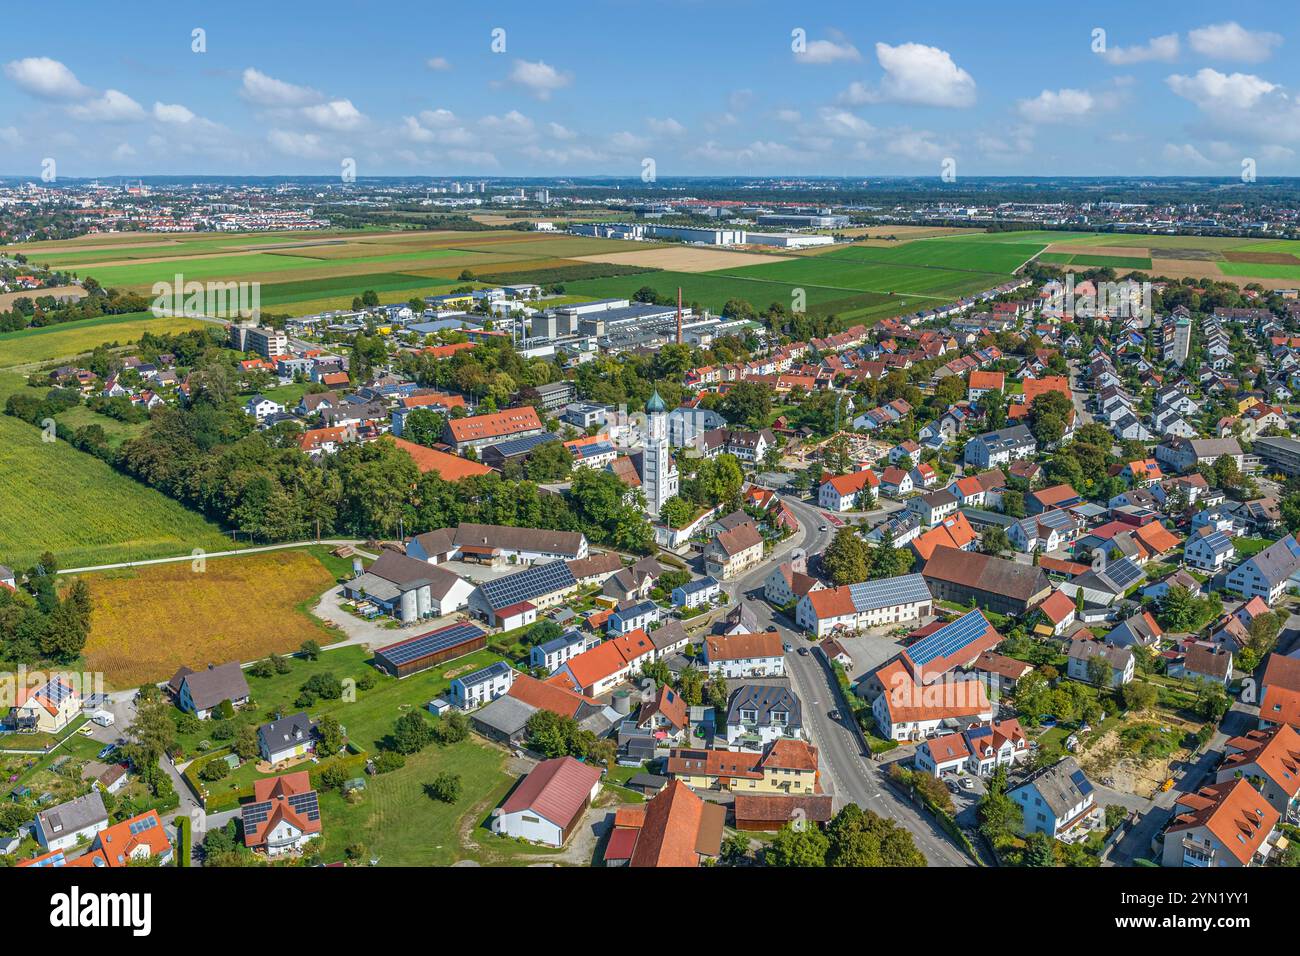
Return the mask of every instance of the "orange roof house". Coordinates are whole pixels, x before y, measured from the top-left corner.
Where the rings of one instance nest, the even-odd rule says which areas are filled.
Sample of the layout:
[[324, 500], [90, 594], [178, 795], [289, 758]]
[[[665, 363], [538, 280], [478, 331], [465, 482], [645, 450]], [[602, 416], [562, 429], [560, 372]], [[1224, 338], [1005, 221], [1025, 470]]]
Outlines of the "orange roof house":
[[1039, 396], [1048, 392], [1057, 392], [1063, 395], [1068, 399], [1073, 399], [1068, 380], [1065, 376], [1045, 376], [1037, 379], [1023, 379], [1023, 385], [1024, 402], [1028, 407]]
[[245, 845], [251, 849], [266, 851], [270, 856], [298, 849], [321, 832], [321, 819], [317, 794], [312, 788], [308, 772], [302, 771], [275, 777], [254, 780], [254, 801], [241, 806]]
[[964, 550], [974, 543], [977, 536], [965, 515], [959, 511], [943, 520], [932, 529], [914, 538], [910, 543], [918, 555], [924, 560], [928, 561], [936, 549], [941, 546]]
[[494, 413], [449, 420], [447, 427], [453, 441], [458, 445], [513, 436], [528, 432], [539, 432], [543, 427], [536, 410], [530, 405]]
[[395, 436], [387, 436], [397, 447], [407, 452], [414, 461], [422, 474], [433, 472], [446, 481], [456, 481], [469, 477], [491, 474], [493, 469], [477, 462], [411, 442]]
[[968, 389], [972, 391], [1003, 391], [1005, 383], [1005, 374], [1001, 372], [995, 372], [976, 369], [970, 372]]
[[97, 834], [94, 849], [101, 853], [108, 867], [125, 867], [131, 862], [157, 857], [164, 863], [171, 857], [172, 846], [156, 810], [149, 811], [109, 827]]
[[[674, 780], [647, 803], [640, 827], [629, 828], [636, 834], [633, 847], [627, 860], [631, 867], [698, 867], [702, 857], [715, 857], [719, 854], [726, 811], [723, 805], [704, 801], [681, 782]], [[615, 839], [621, 831], [617, 827], [610, 841], [610, 850], [615, 849]], [[627, 840], [623, 838], [618, 841], [620, 846]], [[611, 859], [607, 850], [606, 859]]]
[[1186, 836], [1200, 855], [1230, 854], [1240, 866], [1250, 866], [1279, 821], [1280, 815], [1246, 779], [1239, 779], [1203, 787], [1195, 793], [1186, 794], [1176, 801], [1184, 810], [1176, 816], [1166, 829], [1164, 859], [1166, 865], [1176, 865], [1170, 861], [1182, 861], [1188, 849], [1183, 842]]

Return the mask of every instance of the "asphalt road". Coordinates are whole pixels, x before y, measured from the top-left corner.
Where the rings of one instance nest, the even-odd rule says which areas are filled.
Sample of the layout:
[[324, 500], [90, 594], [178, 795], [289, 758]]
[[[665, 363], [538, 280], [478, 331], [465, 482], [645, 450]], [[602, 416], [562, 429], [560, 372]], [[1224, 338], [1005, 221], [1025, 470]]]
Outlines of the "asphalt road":
[[[871, 762], [863, 750], [858, 736], [845, 722], [832, 720], [827, 714], [838, 707], [830, 673], [815, 654], [800, 655], [796, 652], [786, 655], [786, 667], [794, 689], [802, 702], [805, 731], [819, 751], [824, 786], [835, 795], [837, 807], [852, 802], [881, 816], [897, 820], [912, 833], [917, 846], [931, 866], [973, 866], [971, 859], [919, 810], [894, 794], [883, 780], [880, 765]], [[785, 641], [796, 647], [813, 647], [762, 599], [762, 583], [774, 566], [797, 547], [812, 555], [824, 549], [833, 535], [836, 525], [826, 520], [821, 511], [804, 502], [787, 495], [783, 500], [790, 505], [800, 523], [800, 531], [787, 540], [759, 567], [731, 583], [728, 589], [736, 600], [748, 600], [762, 629], [775, 624]], [[827, 532], [818, 530], [825, 524]]]

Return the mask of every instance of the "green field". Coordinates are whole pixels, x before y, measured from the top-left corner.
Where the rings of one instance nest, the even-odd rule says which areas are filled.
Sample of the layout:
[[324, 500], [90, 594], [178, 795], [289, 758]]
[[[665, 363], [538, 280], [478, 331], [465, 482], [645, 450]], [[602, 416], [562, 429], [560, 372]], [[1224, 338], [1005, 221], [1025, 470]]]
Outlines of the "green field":
[[198, 547], [212, 551], [233, 547], [216, 526], [156, 491], [112, 469], [108, 464], [61, 441], [44, 442], [41, 430], [15, 418], [0, 414], [0, 489], [0, 563], [15, 567], [30, 567], [45, 550], [53, 552], [63, 567], [76, 567], [185, 554]]
[[46, 362], [92, 351], [98, 345], [115, 343], [124, 344], [137, 341], [145, 331], [166, 334], [201, 328], [216, 328], [213, 324], [201, 320], [175, 317], [155, 317], [147, 313], [129, 313], [0, 334], [0, 369], [25, 364]]
[[1047, 264], [1080, 266], [1090, 268], [1110, 267], [1118, 271], [1131, 270], [1150, 270], [1153, 266], [1150, 258], [1107, 256], [1061, 253], [1042, 253], [1039, 257], [1039, 261]]
[[457, 281], [396, 273], [379, 273], [365, 276], [342, 276], [332, 278], [262, 284], [260, 291], [260, 299], [263, 306], [281, 305], [335, 297], [347, 296], [349, 300], [367, 289], [380, 293], [392, 292], [436, 294], [434, 290], [442, 290], [462, 284]]
[[865, 263], [819, 256], [782, 261], [705, 274], [714, 277], [726, 276], [733, 279], [758, 280], [809, 289], [809, 301], [812, 302], [812, 287], [839, 291], [845, 293], [905, 294], [945, 301], [969, 293], [989, 288], [1007, 280], [1010, 276], [990, 273], [970, 273], [923, 266]]
[[861, 246], [832, 251], [815, 257], [817, 261], [828, 259], [840, 259], [859, 262], [919, 266], [983, 273], [1011, 274], [1045, 247], [1042, 242], [996, 243], [968, 241], [964, 238], [937, 238], [917, 240], [889, 248]]
[[1225, 276], [1238, 277], [1248, 280], [1252, 278], [1267, 278], [1300, 281], [1300, 264], [1294, 265], [1258, 263], [1246, 263], [1221, 261], [1216, 263], [1219, 269]]

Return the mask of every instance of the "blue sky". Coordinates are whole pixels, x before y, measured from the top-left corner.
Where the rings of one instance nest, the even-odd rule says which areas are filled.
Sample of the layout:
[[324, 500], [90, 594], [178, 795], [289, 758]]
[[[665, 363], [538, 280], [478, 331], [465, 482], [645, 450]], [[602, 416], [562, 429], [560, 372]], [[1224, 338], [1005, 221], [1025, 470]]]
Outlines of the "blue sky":
[[[42, 22], [0, 36], [0, 174], [36, 176], [48, 156], [63, 177], [120, 174], [338, 174], [343, 158], [355, 159], [358, 175], [640, 175], [643, 158], [653, 158], [659, 175], [938, 175], [944, 158], [954, 159], [958, 175], [1239, 175], [1243, 158], [1254, 158], [1259, 176], [1300, 175], [1300, 34], [1281, 5], [1140, 2], [949, 4], [669, 2], [505, 3], [483, 13], [477, 4], [323, 2], [228, 3], [202, 10], [173, 2], [128, 5], [46, 4]], [[193, 30], [203, 29], [207, 52], [194, 52]]]

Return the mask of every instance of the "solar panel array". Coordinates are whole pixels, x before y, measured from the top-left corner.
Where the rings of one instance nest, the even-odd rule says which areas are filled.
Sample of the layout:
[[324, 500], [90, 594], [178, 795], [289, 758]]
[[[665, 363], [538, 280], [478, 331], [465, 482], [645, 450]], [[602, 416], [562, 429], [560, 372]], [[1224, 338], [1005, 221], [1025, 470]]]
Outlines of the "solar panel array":
[[142, 832], [155, 828], [158, 824], [158, 819], [153, 815], [130, 822], [129, 827], [129, 831], [131, 835], [136, 835]]
[[554, 561], [536, 565], [522, 571], [480, 584], [480, 590], [488, 605], [493, 611], [576, 585], [576, 580], [565, 561]]
[[907, 655], [917, 666], [924, 666], [941, 657], [946, 657], [969, 644], [984, 634], [990, 626], [981, 611], [974, 610], [923, 639], [911, 647], [907, 649]]
[[458, 623], [379, 649], [376, 653], [394, 665], [399, 666], [485, 636], [486, 632], [475, 625], [467, 623]]
[[465, 686], [468, 687], [488, 680], [511, 669], [508, 663], [499, 661], [457, 679]]
[[1093, 791], [1093, 787], [1091, 783], [1084, 774], [1082, 770], [1075, 770], [1071, 775], [1071, 779], [1081, 794], [1085, 796]]
[[552, 433], [543, 433], [541, 434], [510, 439], [487, 446], [481, 451], [487, 451], [489, 447], [496, 453], [507, 458], [526, 453], [543, 444], [560, 440], [558, 436]]
[[1200, 540], [1214, 552], [1223, 552], [1232, 551], [1234, 548], [1230, 540], [1223, 531], [1216, 530], [1210, 534], [1205, 536]]
[[1061, 509], [1053, 509], [1038, 516], [1037, 520], [1046, 527], [1060, 531], [1072, 529], [1075, 521], [1069, 513]]
[[41, 694], [47, 698], [58, 707], [69, 697], [73, 694], [73, 688], [58, 677], [52, 679], [40, 690]]
[[849, 585], [850, 595], [855, 609], [860, 612], [903, 604], [928, 602], [933, 598], [921, 574], [910, 574], [896, 577]]
[[1143, 578], [1144, 572], [1133, 562], [1127, 557], [1111, 564], [1105, 568], [1104, 573], [1105, 577], [1115, 584], [1121, 590], [1126, 590]]
[[320, 820], [320, 812], [317, 794], [314, 790], [304, 793], [293, 794], [287, 799], [294, 812], [310, 821]]
[[242, 812], [242, 821], [246, 832], [253, 832], [266, 822], [270, 815], [272, 804], [269, 801], [245, 805]]

